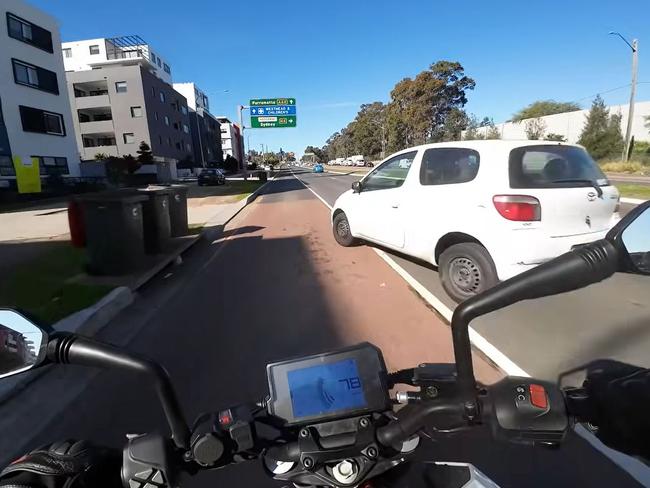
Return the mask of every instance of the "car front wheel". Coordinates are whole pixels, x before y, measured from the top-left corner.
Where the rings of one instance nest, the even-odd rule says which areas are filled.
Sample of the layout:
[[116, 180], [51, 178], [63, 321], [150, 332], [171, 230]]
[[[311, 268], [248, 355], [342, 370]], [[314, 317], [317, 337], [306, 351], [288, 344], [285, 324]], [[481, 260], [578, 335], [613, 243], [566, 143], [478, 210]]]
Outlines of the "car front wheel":
[[439, 257], [439, 273], [443, 287], [447, 293], [455, 302], [459, 303], [498, 284], [498, 277], [494, 263], [488, 251], [480, 244], [468, 242], [454, 245], [446, 249]]
[[334, 217], [333, 222], [333, 233], [334, 237], [338, 244], [345, 247], [349, 247], [354, 245], [356, 241], [351, 232], [349, 223], [346, 215], [342, 211]]

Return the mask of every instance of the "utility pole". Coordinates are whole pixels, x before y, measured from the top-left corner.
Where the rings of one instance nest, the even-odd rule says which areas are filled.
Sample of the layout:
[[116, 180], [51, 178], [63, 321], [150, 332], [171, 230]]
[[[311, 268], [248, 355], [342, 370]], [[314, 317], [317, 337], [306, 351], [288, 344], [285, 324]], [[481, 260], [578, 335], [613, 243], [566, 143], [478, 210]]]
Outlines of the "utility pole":
[[630, 100], [629, 104], [627, 124], [625, 137], [625, 141], [622, 158], [624, 162], [628, 161], [630, 152], [632, 127], [634, 111], [634, 104], [636, 92], [638, 69], [638, 40], [634, 39], [631, 44], [618, 32], [610, 32], [609, 34], [618, 36], [632, 49], [632, 72]]
[[242, 155], [241, 153], [242, 162], [243, 176], [245, 181], [247, 180], [248, 174], [247, 164], [245, 152], [244, 141], [244, 130], [245, 128], [243, 122], [243, 110], [249, 107], [241, 105], [238, 106], [239, 116], [240, 132]]

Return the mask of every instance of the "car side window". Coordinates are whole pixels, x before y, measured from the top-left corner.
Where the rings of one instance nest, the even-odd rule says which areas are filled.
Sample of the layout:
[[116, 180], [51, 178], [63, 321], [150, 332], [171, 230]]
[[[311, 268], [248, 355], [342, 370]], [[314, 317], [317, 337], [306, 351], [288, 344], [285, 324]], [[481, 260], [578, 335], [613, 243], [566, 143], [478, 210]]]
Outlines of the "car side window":
[[478, 152], [474, 150], [465, 148], [430, 148], [424, 152], [420, 170], [420, 183], [423, 185], [432, 185], [455, 184], [468, 182], [474, 179], [478, 172], [480, 161], [480, 157]]
[[417, 151], [410, 152], [401, 154], [390, 159], [378, 167], [363, 180], [363, 192], [368, 191], [390, 189], [398, 188], [404, 183], [417, 152]]

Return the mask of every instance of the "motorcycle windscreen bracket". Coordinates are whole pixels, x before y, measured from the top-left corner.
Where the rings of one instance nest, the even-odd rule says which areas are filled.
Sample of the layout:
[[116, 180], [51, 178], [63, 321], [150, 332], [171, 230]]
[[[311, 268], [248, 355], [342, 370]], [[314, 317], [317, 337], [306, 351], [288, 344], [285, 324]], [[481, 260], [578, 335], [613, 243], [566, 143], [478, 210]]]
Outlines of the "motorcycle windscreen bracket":
[[387, 384], [387, 371], [381, 351], [370, 343], [363, 343], [355, 346], [327, 353], [273, 363], [267, 365], [267, 373], [270, 397], [267, 408], [270, 414], [285, 421], [287, 425], [301, 425], [344, 417], [360, 415], [387, 410], [390, 406]]

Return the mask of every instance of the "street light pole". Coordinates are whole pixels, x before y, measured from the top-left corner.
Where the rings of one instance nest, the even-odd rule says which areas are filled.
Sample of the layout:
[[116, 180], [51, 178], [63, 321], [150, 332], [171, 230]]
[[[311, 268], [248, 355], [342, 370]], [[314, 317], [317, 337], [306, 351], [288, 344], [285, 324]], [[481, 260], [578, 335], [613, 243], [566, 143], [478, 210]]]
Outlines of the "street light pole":
[[631, 44], [618, 32], [610, 32], [610, 35], [617, 35], [632, 49], [632, 70], [631, 89], [627, 123], [624, 148], [622, 158], [624, 162], [628, 161], [630, 152], [632, 127], [634, 111], [634, 104], [636, 92], [638, 69], [638, 40], [634, 39]]
[[248, 107], [241, 105], [238, 106], [239, 112], [239, 118], [240, 132], [242, 155], [241, 153], [243, 177], [246, 182], [248, 175], [247, 163], [246, 161], [244, 141], [244, 133], [243, 114], [243, 110]]

